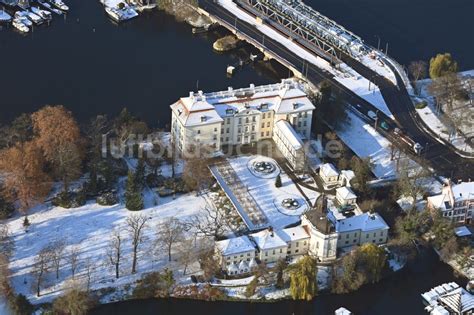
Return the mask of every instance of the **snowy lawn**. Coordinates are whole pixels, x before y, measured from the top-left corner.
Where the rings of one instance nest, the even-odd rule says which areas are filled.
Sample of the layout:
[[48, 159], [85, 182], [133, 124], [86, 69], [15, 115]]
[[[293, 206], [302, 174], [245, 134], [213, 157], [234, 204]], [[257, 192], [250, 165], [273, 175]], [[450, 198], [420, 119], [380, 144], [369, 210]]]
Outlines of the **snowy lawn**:
[[[61, 240], [67, 244], [66, 255], [69, 249], [76, 247], [80, 250], [79, 266], [76, 278], [85, 279], [85, 269], [89, 258], [93, 269], [91, 289], [95, 290], [108, 287], [119, 287], [139, 279], [144, 272], [157, 271], [167, 267], [173, 270], [178, 283], [186, 282], [189, 276], [179, 279], [183, 272], [177, 272], [183, 267], [174, 261], [169, 264], [165, 250], [154, 250], [156, 226], [165, 219], [173, 217], [182, 220], [188, 220], [192, 216], [199, 213], [206, 204], [206, 196], [198, 197], [193, 194], [180, 195], [174, 201], [172, 197], [160, 198], [157, 206], [151, 206], [139, 212], [132, 212], [125, 209], [123, 205], [107, 206], [101, 206], [90, 202], [80, 208], [68, 209], [57, 207], [49, 208], [41, 207], [28, 216], [31, 224], [27, 233], [22, 224], [24, 219], [20, 217], [10, 220], [9, 226], [15, 246], [10, 265], [11, 273], [11, 280], [16, 292], [24, 294], [34, 303], [48, 302], [60, 295], [65, 281], [71, 277], [70, 264], [65, 260], [61, 263], [59, 280], [55, 278], [54, 272], [49, 272], [44, 283], [41, 296], [37, 298], [32, 287], [33, 279], [31, 273], [36, 254], [51, 242]], [[130, 237], [125, 230], [126, 220], [130, 215], [140, 213], [150, 218], [139, 254], [137, 274], [131, 275], [131, 260], [132, 253]], [[111, 233], [114, 228], [122, 232], [123, 243], [122, 277], [117, 281], [107, 259], [107, 249]], [[191, 266], [196, 270], [199, 266]]]
[[[421, 100], [427, 101], [427, 106], [421, 109], [416, 109], [418, 115], [438, 138], [449, 142], [458, 149], [470, 153], [474, 153], [474, 147], [473, 147], [466, 143], [465, 137], [457, 132], [456, 127], [461, 130], [467, 138], [474, 136], [474, 109], [469, 105], [469, 101], [465, 101], [461, 105], [459, 101], [455, 101], [454, 110], [450, 115], [456, 119], [465, 121], [463, 122], [465, 123], [454, 126], [448, 115], [441, 113], [442, 114], [437, 113], [435, 98], [429, 93], [429, 86], [432, 82], [431, 78], [417, 81], [417, 86], [420, 90], [420, 94], [419, 97], [415, 97], [415, 103]], [[474, 76], [474, 70], [459, 73], [463, 77], [469, 76]]]

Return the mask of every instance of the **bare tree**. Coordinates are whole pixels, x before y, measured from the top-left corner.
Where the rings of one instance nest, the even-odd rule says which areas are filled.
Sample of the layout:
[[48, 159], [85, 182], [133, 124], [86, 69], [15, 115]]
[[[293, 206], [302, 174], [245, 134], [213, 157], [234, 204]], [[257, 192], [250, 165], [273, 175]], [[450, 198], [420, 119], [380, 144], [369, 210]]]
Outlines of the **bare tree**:
[[36, 295], [39, 297], [41, 293], [41, 289], [45, 275], [49, 271], [50, 259], [51, 258], [49, 250], [47, 248], [43, 248], [37, 255], [34, 262], [32, 271], [33, 283], [34, 288], [36, 291]]
[[396, 187], [396, 191], [397, 195], [407, 196], [412, 198], [411, 210], [415, 210], [417, 200], [419, 196], [424, 194], [426, 190], [423, 184], [423, 179], [427, 177], [429, 173], [421, 167], [417, 169], [410, 168], [407, 164], [407, 161], [400, 171], [400, 175]]
[[56, 275], [56, 279], [59, 279], [59, 272], [62, 260], [63, 260], [64, 256], [65, 245], [64, 241], [59, 240], [52, 243], [47, 247], [47, 251], [49, 252], [51, 259], [51, 264], [54, 270]]
[[419, 94], [418, 86], [417, 81], [426, 77], [427, 75], [427, 63], [424, 61], [414, 61], [410, 63], [409, 67], [409, 71], [413, 79], [413, 81], [415, 88], [415, 94]]
[[196, 230], [200, 234], [206, 236], [214, 237], [216, 239], [220, 238], [224, 233], [226, 229], [227, 225], [227, 221], [224, 213], [217, 208], [209, 205], [204, 208], [202, 213], [198, 215], [194, 216], [191, 224]]
[[192, 263], [197, 260], [196, 248], [195, 243], [193, 239], [183, 239], [178, 245], [178, 253], [179, 255], [178, 260], [183, 267], [183, 275], [186, 275], [187, 270], [189, 265]]
[[165, 247], [168, 253], [168, 261], [171, 261], [171, 254], [173, 245], [183, 239], [184, 235], [184, 224], [175, 218], [168, 218], [157, 226], [157, 237], [156, 241], [158, 246], [162, 246]]
[[431, 94], [435, 96], [438, 103], [446, 105], [449, 112], [453, 110], [454, 101], [458, 99], [462, 96], [464, 89], [462, 82], [458, 74], [452, 73], [454, 74], [448, 74], [433, 80], [428, 88]]
[[122, 245], [122, 237], [119, 231], [117, 230], [113, 230], [112, 233], [109, 243], [107, 255], [110, 262], [115, 268], [115, 275], [117, 279], [120, 277], [120, 265], [121, 261]]
[[90, 256], [85, 260], [84, 271], [85, 269], [86, 281], [86, 285], [87, 291], [90, 291], [90, 288], [92, 280], [93, 273], [94, 273], [96, 268], [93, 262], [91, 257]]
[[79, 262], [80, 249], [78, 246], [74, 246], [70, 248], [68, 254], [68, 261], [70, 265], [72, 276], [73, 280], [75, 277], [75, 275], [78, 268]]
[[140, 215], [132, 215], [127, 218], [126, 222], [128, 223], [126, 228], [130, 235], [132, 240], [133, 257], [132, 266], [132, 273], [136, 272], [137, 261], [137, 257], [139, 246], [143, 241], [142, 237], [143, 231], [147, 226], [147, 222], [149, 218], [142, 214]]

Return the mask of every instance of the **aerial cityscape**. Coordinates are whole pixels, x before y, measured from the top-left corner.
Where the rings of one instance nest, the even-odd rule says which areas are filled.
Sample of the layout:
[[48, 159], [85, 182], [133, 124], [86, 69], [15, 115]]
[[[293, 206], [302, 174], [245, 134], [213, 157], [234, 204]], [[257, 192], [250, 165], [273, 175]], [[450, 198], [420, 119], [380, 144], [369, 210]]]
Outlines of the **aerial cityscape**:
[[312, 0], [0, 0], [0, 211], [0, 315], [219, 314], [297, 315], [310, 314], [360, 315], [399, 314], [474, 315], [474, 49], [471, 0], [433, 1]]

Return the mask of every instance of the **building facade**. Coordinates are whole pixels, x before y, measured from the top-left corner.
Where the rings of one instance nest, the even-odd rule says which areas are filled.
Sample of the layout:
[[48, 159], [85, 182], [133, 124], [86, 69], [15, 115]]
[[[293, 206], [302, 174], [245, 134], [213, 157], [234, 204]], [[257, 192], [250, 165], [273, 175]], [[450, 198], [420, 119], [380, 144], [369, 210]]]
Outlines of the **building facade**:
[[447, 219], [456, 224], [472, 224], [474, 208], [474, 182], [467, 182], [454, 185], [449, 181], [443, 188], [441, 194], [427, 198], [428, 206], [431, 211], [440, 211], [442, 216]]
[[274, 137], [275, 125], [280, 120], [286, 121], [298, 139], [309, 139], [311, 131], [312, 113], [315, 108], [304, 92], [302, 87], [298, 82], [288, 79], [276, 84], [255, 87], [251, 84], [249, 88], [236, 89], [230, 88], [226, 91], [207, 93], [200, 91], [198, 93], [190, 92], [189, 96], [181, 98], [169, 107], [172, 109], [171, 129], [172, 140], [180, 154], [195, 150], [194, 147], [203, 146], [219, 152], [226, 145], [250, 144], [264, 139], [282, 139]]

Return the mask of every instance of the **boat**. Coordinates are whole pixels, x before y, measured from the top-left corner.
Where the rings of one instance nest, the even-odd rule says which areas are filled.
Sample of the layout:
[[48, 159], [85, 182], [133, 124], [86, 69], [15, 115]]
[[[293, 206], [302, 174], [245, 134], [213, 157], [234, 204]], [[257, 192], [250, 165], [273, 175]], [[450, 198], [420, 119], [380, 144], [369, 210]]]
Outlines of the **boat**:
[[131, 19], [137, 16], [138, 16], [138, 14], [135, 10], [124, 3], [118, 3], [120, 4], [115, 7], [107, 6], [105, 6], [105, 10], [108, 15], [116, 22], [120, 22]]
[[55, 7], [63, 11], [67, 12], [69, 9], [69, 7], [61, 0], [50, 0], [50, 3]]
[[12, 17], [3, 9], [1, 10], [0, 11], [0, 23], [9, 23], [12, 19]]
[[[26, 12], [22, 11], [18, 11], [16, 12], [15, 13], [15, 19], [19, 20], [20, 21], [27, 26], [30, 27], [33, 25], [32, 21], [29, 20], [27, 16]], [[23, 13], [25, 14], [22, 14]]]
[[[26, 11], [17, 11], [15, 14], [15, 15], [18, 14], [16, 13], [21, 14], [28, 18], [29, 20], [33, 22], [33, 23], [38, 25], [43, 23], [43, 19], [39, 16], [33, 13], [34, 12]], [[19, 12], [21, 12], [22, 13], [17, 13]]]
[[29, 27], [22, 23], [22, 21], [16, 18], [13, 21], [12, 25], [18, 30], [23, 33], [25, 33], [29, 32]]
[[55, 8], [50, 4], [44, 0], [38, 0], [38, 3], [43, 6], [43, 7], [56, 14], [61, 15], [63, 14], [63, 11], [60, 10]]
[[47, 11], [48, 10], [43, 10], [38, 7], [31, 7], [31, 11], [35, 14], [39, 16], [43, 19], [48, 21], [52, 20], [52, 16], [51, 12]]

